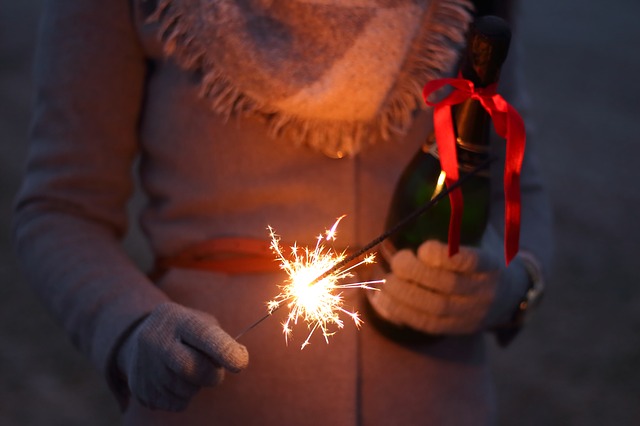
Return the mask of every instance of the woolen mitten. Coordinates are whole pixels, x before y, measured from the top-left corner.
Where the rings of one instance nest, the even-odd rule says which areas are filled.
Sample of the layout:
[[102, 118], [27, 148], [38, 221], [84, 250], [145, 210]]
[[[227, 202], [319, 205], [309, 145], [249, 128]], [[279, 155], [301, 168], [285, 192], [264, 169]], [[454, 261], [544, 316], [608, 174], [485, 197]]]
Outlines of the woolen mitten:
[[495, 244], [491, 243], [483, 244], [482, 248], [461, 247], [459, 253], [450, 257], [447, 245], [434, 240], [423, 242], [415, 254], [409, 250], [397, 251], [390, 260], [391, 270], [381, 291], [369, 292], [369, 299], [376, 312], [384, 319], [397, 325], [406, 326], [430, 334], [468, 334], [491, 328], [508, 322], [529, 287], [530, 278], [521, 258], [517, 256], [507, 267]]
[[191, 398], [204, 386], [213, 386], [221, 382], [225, 370], [237, 373], [248, 366], [248, 353], [245, 347], [237, 342], [219, 327], [217, 320], [211, 315], [172, 303], [165, 303], [160, 305], [134, 329], [124, 342], [117, 355], [118, 368], [125, 374], [131, 393], [146, 407], [171, 411], [180, 411], [186, 408]]

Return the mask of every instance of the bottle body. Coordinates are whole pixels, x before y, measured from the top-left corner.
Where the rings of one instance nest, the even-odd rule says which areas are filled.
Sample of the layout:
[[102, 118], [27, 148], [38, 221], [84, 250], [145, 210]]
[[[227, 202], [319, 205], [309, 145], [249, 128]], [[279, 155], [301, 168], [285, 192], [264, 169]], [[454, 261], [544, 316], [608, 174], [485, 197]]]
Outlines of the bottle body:
[[[386, 221], [386, 228], [390, 229], [413, 212], [427, 203], [446, 187], [436, 147], [435, 141], [433, 137], [417, 152], [401, 176], [395, 189]], [[387, 252], [406, 248], [415, 250], [425, 241], [432, 238], [447, 243], [451, 208], [448, 196], [444, 197], [430, 209], [403, 228], [389, 237], [386, 243]], [[461, 187], [464, 203], [461, 230], [461, 245], [478, 245], [488, 221], [491, 191], [488, 170], [484, 170], [476, 175], [469, 177]], [[461, 176], [488, 159], [488, 146], [474, 145], [469, 144], [465, 146], [458, 144], [457, 149], [459, 168]]]
[[[473, 83], [475, 88], [482, 88], [497, 84], [501, 67], [507, 55], [511, 34], [508, 24], [499, 18], [489, 16], [479, 18], [473, 23], [467, 36], [467, 46], [461, 57], [460, 72], [462, 78]], [[444, 178], [436, 148], [437, 144], [433, 133], [425, 145], [420, 149], [403, 172], [396, 186], [386, 221], [386, 228], [390, 229], [424, 205], [444, 187]], [[460, 177], [489, 159], [491, 118], [478, 99], [469, 98], [451, 108], [453, 128], [456, 139], [456, 150]], [[415, 250], [427, 239], [436, 239], [444, 242], [448, 241], [451, 208], [449, 198], [445, 197], [423, 214], [390, 236], [383, 246], [383, 258], [398, 250], [408, 248]], [[463, 201], [462, 222], [460, 232], [460, 243], [464, 245], [479, 245], [488, 221], [491, 189], [488, 170], [483, 170], [476, 175], [468, 177], [461, 186]]]

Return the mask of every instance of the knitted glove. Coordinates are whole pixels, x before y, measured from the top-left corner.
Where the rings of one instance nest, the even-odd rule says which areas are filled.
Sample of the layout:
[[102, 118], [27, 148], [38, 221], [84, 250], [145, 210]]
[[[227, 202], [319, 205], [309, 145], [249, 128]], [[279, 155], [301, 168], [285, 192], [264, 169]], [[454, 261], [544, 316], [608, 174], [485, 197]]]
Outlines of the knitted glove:
[[124, 342], [117, 355], [118, 368], [125, 374], [131, 392], [143, 405], [153, 409], [176, 411], [184, 410], [191, 399], [202, 386], [215, 386], [223, 379], [224, 369], [237, 373], [248, 365], [248, 354], [246, 348], [238, 343], [220, 328], [216, 319], [206, 313], [186, 308], [174, 303], [166, 303], [160, 305], [144, 320], [138, 325]]
[[390, 262], [392, 272], [386, 278], [386, 282], [380, 291], [367, 294], [372, 306], [382, 318], [397, 325], [406, 326], [430, 334], [469, 334], [508, 323], [529, 286], [529, 276], [522, 260], [518, 256], [505, 268], [502, 256], [496, 253], [495, 237], [490, 236], [494, 244], [483, 244], [483, 248], [461, 247], [458, 254], [449, 258], [447, 245], [434, 240], [424, 241], [415, 254], [409, 250], [402, 250], [393, 255]]

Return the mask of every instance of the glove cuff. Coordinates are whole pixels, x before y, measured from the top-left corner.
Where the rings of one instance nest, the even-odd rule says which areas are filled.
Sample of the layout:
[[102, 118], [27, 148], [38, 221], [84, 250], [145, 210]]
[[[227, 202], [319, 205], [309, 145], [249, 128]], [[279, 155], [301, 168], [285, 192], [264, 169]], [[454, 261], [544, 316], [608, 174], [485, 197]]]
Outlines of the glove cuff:
[[109, 387], [116, 399], [121, 410], [124, 412], [128, 406], [130, 397], [126, 368], [126, 360], [124, 356], [126, 349], [124, 346], [131, 340], [130, 337], [138, 327], [149, 315], [148, 313], [132, 323], [129, 327], [119, 338], [110, 357], [109, 364], [107, 370], [107, 379]]
[[526, 271], [529, 278], [529, 284], [526, 292], [519, 303], [509, 322], [498, 326], [494, 328], [497, 341], [502, 346], [506, 346], [515, 338], [526, 323], [530, 320], [532, 311], [538, 306], [542, 298], [545, 287], [545, 282], [541, 265], [537, 258], [530, 252], [522, 251], [516, 256], [522, 263]]

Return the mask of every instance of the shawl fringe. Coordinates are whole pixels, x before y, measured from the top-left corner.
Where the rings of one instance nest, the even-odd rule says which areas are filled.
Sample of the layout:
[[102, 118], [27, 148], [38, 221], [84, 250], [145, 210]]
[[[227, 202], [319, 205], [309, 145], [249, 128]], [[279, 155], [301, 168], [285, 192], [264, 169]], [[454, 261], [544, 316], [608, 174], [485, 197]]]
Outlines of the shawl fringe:
[[[355, 155], [365, 143], [373, 143], [378, 139], [386, 140], [406, 134], [411, 125], [416, 111], [427, 107], [422, 98], [422, 88], [427, 81], [445, 76], [452, 71], [464, 42], [467, 29], [472, 17], [473, 5], [467, 0], [435, 0], [429, 5], [419, 31], [411, 45], [396, 82], [376, 117], [369, 122], [359, 121], [311, 120], [278, 110], [254, 99], [243, 91], [208, 58], [202, 45], [195, 42], [195, 36], [190, 33], [190, 27], [172, 0], [160, 0], [155, 11], [146, 18], [149, 23], [158, 23], [160, 27], [160, 36], [164, 54], [173, 58], [185, 70], [202, 72], [200, 95], [209, 101], [213, 111], [227, 120], [234, 116], [259, 116], [267, 122], [272, 138], [285, 137], [296, 145], [307, 145], [329, 156], [338, 158]], [[225, 11], [223, 5], [216, 11], [218, 22], [224, 22]]]

